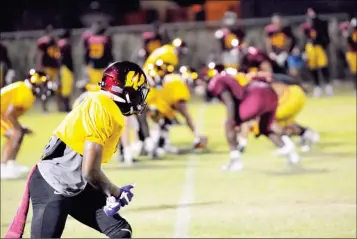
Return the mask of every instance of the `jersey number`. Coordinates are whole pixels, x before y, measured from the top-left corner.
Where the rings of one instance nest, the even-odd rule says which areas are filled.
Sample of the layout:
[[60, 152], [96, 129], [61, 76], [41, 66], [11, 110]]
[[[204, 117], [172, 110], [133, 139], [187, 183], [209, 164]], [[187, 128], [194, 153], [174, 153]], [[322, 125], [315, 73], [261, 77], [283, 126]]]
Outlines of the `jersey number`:
[[282, 33], [277, 33], [279, 34], [274, 34], [271, 38], [271, 45], [277, 47], [282, 48], [280, 47], [284, 47], [285, 43], [285, 35]]
[[58, 48], [53, 46], [51, 46], [47, 48], [47, 52], [48, 56], [54, 59], [59, 59], [60, 57], [60, 53]]
[[[126, 82], [125, 86], [127, 87], [131, 87], [135, 89], [136, 90], [138, 90], [139, 87], [144, 84], [145, 80], [145, 76], [137, 74], [134, 72], [132, 71], [127, 74]], [[140, 75], [140, 79], [139, 77]]]
[[89, 50], [89, 57], [94, 59], [98, 59], [102, 57], [104, 53], [104, 45], [100, 43], [92, 43], [91, 45], [90, 43]]
[[153, 41], [149, 41], [147, 44], [147, 47], [148, 53], [152, 53], [153, 51], [161, 46], [161, 42], [158, 40], [151, 40]]

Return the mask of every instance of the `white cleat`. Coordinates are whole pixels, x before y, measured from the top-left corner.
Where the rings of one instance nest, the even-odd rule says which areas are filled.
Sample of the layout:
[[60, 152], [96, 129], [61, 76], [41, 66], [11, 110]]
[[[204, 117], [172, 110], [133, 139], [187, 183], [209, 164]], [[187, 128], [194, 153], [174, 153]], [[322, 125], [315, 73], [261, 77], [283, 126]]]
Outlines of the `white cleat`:
[[14, 160], [11, 160], [7, 162], [7, 168], [10, 168], [10, 170], [19, 171], [21, 173], [27, 173], [31, 170], [27, 167], [19, 164]]
[[334, 95], [334, 93], [333, 88], [331, 84], [327, 84], [325, 87], [325, 94], [330, 97]]
[[308, 130], [304, 131], [306, 132], [301, 136], [301, 151], [304, 152], [309, 152], [314, 144], [318, 143], [320, 139], [320, 137], [319, 133], [316, 132], [308, 129]]
[[16, 179], [21, 177], [21, 172], [18, 170], [14, 168], [8, 167], [8, 165], [2, 164], [1, 165], [1, 179], [5, 179], [3, 180], [10, 179]]
[[287, 159], [288, 165], [292, 166], [295, 165], [299, 164], [300, 160], [300, 158], [299, 154], [295, 152], [291, 152], [291, 153], [287, 155]]
[[311, 150], [311, 146], [306, 144], [304, 145], [302, 145], [301, 148], [301, 152], [306, 153], [310, 151]]
[[236, 159], [238, 160], [232, 160], [226, 165], [222, 166], [221, 170], [224, 171], [241, 171], [243, 168], [243, 163], [241, 159]]
[[313, 96], [314, 98], [318, 98], [322, 96], [322, 91], [321, 87], [315, 87], [313, 91]]
[[164, 146], [165, 153], [166, 152], [172, 154], [178, 154], [179, 152], [178, 148], [177, 148], [174, 146], [168, 143]]
[[165, 155], [166, 153], [165, 149], [160, 147], [161, 148], [157, 148], [156, 151], [156, 155], [159, 157], [161, 157]]
[[289, 154], [294, 151], [295, 151], [295, 145], [291, 138], [285, 135], [283, 136], [282, 137], [282, 141], [284, 142], [284, 146], [275, 151], [275, 154], [279, 156], [285, 156]]

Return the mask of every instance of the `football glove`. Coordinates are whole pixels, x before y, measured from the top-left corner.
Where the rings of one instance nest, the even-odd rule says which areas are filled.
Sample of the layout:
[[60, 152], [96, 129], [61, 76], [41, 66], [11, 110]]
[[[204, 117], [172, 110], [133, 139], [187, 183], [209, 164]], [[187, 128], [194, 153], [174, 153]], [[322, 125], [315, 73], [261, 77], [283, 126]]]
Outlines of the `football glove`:
[[121, 189], [121, 193], [119, 199], [120, 206], [123, 207], [129, 204], [134, 196], [134, 194], [130, 191], [136, 186], [134, 185], [127, 185], [120, 188]]
[[129, 204], [131, 201], [134, 195], [131, 191], [132, 188], [134, 188], [134, 185], [127, 185], [120, 188], [121, 189], [121, 193], [118, 199], [113, 196], [111, 196], [107, 198], [106, 204], [103, 209], [104, 213], [108, 216], [113, 216], [116, 214], [117, 214], [121, 207], [123, 207]]
[[117, 214], [121, 207], [120, 201], [113, 196], [107, 198], [106, 204], [103, 209], [104, 213], [108, 216], [115, 216], [113, 215]]

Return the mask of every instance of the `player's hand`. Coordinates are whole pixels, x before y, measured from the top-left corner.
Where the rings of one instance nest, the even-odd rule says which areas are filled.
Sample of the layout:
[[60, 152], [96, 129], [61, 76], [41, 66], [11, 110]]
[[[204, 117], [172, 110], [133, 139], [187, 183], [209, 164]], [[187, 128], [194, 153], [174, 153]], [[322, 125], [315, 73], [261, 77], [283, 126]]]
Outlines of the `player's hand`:
[[109, 196], [111, 197], [107, 197], [106, 204], [103, 209], [104, 213], [108, 216], [113, 216], [118, 213], [119, 209], [120, 211], [121, 205], [119, 199], [117, 199], [113, 196]]
[[30, 129], [26, 127], [23, 127], [22, 129], [23, 133], [29, 135], [33, 134], [33, 131]]
[[207, 146], [208, 138], [205, 136], [199, 136], [195, 137], [193, 145], [193, 148], [197, 149], [201, 148], [205, 148]]
[[121, 192], [120, 196], [119, 197], [119, 202], [121, 207], [123, 207], [127, 205], [131, 202], [134, 195], [131, 191], [135, 186], [136, 185], [127, 185], [120, 188]]

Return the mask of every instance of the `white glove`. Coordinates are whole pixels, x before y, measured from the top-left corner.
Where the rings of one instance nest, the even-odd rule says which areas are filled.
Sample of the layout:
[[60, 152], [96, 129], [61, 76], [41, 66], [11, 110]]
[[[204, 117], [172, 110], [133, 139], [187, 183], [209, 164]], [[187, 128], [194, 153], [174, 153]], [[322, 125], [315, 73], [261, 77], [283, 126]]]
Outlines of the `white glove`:
[[8, 69], [7, 73], [5, 77], [5, 80], [6, 84], [11, 84], [13, 79], [15, 75], [15, 71], [12, 69]]

